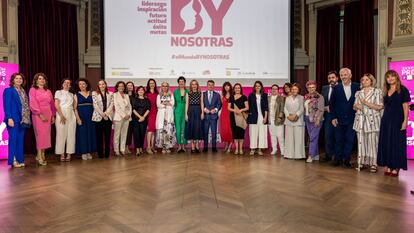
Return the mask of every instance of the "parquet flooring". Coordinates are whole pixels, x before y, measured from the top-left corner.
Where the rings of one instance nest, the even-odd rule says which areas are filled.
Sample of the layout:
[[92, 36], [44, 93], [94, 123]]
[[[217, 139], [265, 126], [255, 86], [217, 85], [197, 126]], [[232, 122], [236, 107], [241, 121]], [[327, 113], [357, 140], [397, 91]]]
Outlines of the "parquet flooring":
[[118, 158], [103, 160], [84, 161], [77, 159], [69, 163], [61, 163], [50, 157], [47, 167], [36, 167], [33, 157], [28, 159], [30, 164], [24, 169], [9, 169], [4, 161], [0, 162], [0, 233], [37, 232], [112, 232], [148, 232], [171, 233], [175, 232], [224, 233], [230, 232], [297, 233], [317, 233], [340, 232], [346, 233], [383, 232], [397, 233], [414, 232], [414, 197], [408, 191], [414, 187], [414, 161], [409, 161], [409, 171], [402, 171], [399, 178], [384, 177], [381, 170], [376, 175], [363, 171], [359, 173], [353, 169], [335, 168], [325, 163], [307, 164], [303, 161], [296, 161], [270, 156], [237, 156], [222, 153], [210, 154], [179, 154]]

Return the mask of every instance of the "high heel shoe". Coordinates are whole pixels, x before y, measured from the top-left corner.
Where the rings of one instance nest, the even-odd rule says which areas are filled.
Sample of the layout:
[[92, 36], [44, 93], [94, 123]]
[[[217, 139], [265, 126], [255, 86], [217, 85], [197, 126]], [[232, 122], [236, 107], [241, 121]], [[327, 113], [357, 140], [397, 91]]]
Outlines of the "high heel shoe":
[[13, 168], [21, 168], [22, 167], [20, 163], [19, 163], [15, 160], [12, 165]]
[[154, 153], [151, 148], [147, 148], [146, 151], [147, 153], [151, 155], [154, 154]]
[[38, 161], [39, 165], [45, 166], [46, 164], [47, 166], [47, 163], [44, 152], [42, 152], [41, 155], [41, 159]]
[[69, 153], [66, 157], [65, 161], [68, 162], [72, 161], [71, 160], [71, 156]]
[[38, 165], [42, 166], [46, 166], [47, 164], [47, 162], [41, 159], [40, 159], [36, 162], [38, 162]]
[[396, 171], [396, 173], [391, 172], [390, 175], [392, 177], [398, 177], [399, 175], [399, 169], [396, 169], [392, 171]]

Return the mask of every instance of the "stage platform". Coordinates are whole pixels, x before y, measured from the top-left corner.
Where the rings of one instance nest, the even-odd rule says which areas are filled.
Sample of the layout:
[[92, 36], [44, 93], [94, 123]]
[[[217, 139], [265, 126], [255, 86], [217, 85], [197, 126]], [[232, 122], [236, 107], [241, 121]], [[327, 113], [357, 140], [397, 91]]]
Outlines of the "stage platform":
[[178, 232], [201, 232], [206, 233], [247, 232], [319, 233], [338, 232], [357, 233], [370, 232], [377, 233], [384, 232], [401, 233], [414, 231], [414, 197], [409, 191], [414, 188], [414, 161], [409, 161], [409, 171], [401, 171], [399, 178], [385, 177], [381, 170], [376, 174], [339, 167], [333, 167], [326, 163], [305, 164], [304, 160], [294, 161], [272, 156], [237, 156], [220, 152], [216, 154], [180, 154], [143, 156], [138, 158], [133, 156], [103, 160], [82, 161], [78, 158], [70, 163], [62, 163], [49, 156], [49, 164], [45, 167], [37, 167], [33, 157], [28, 158], [27, 168], [10, 170], [5, 161], [0, 162], [0, 233], [37, 232], [149, 232], [171, 233]]

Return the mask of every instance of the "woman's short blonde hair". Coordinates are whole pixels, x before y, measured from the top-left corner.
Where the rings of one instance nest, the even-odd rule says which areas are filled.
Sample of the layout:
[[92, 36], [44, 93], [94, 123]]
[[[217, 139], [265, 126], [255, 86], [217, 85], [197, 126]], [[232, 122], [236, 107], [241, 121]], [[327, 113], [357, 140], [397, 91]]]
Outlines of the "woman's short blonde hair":
[[373, 75], [369, 73], [365, 73], [361, 78], [360, 80], [362, 80], [362, 78], [366, 76], [367, 77], [371, 80], [371, 87], [375, 87], [376, 83], [376, 79]]

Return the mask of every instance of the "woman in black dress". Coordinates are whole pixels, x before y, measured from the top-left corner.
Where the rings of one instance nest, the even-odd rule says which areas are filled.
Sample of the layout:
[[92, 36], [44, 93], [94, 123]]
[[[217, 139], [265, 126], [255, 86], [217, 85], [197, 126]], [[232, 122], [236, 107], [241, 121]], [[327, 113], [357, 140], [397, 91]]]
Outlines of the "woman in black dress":
[[185, 120], [186, 118], [185, 132], [185, 136], [186, 140], [191, 141], [191, 147], [192, 145], [191, 153], [200, 153], [199, 145], [199, 141], [203, 139], [202, 125], [202, 121], [204, 118], [204, 113], [203, 111], [204, 107], [203, 100], [203, 96], [200, 90], [198, 81], [192, 80], [190, 83], [190, 91], [186, 95]]
[[397, 177], [400, 169], [407, 170], [407, 164], [406, 131], [408, 120], [409, 102], [411, 101], [410, 94], [407, 88], [401, 84], [399, 76], [397, 72], [393, 70], [388, 70], [385, 75], [384, 88], [384, 113], [381, 120], [378, 151], [378, 165], [387, 167], [384, 173], [386, 175]]
[[[132, 143], [133, 133], [133, 124], [130, 123], [128, 127], [128, 131], [127, 136], [125, 153], [127, 154], [131, 154], [129, 147], [131, 147]], [[128, 81], [126, 84], [126, 88], [130, 101], [132, 107], [132, 99], [136, 98], [135, 97], [135, 86], [133, 82], [132, 81]], [[135, 139], [134, 140], [135, 142]]]
[[243, 155], [243, 143], [244, 139], [245, 129], [236, 125], [236, 114], [238, 118], [239, 117], [245, 114], [249, 109], [248, 100], [246, 96], [242, 92], [242, 88], [241, 84], [237, 83], [232, 87], [234, 92], [229, 101], [228, 108], [230, 112], [230, 121], [235, 147], [235, 155]]
[[145, 135], [148, 123], [148, 119], [147, 117], [150, 111], [150, 104], [149, 100], [145, 97], [145, 90], [143, 86], [139, 86], [137, 89], [137, 95], [132, 96], [132, 106], [133, 110], [132, 119], [132, 129], [134, 141], [134, 145], [136, 149], [136, 156], [140, 156], [143, 152], [143, 148]]

